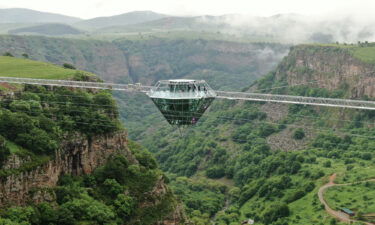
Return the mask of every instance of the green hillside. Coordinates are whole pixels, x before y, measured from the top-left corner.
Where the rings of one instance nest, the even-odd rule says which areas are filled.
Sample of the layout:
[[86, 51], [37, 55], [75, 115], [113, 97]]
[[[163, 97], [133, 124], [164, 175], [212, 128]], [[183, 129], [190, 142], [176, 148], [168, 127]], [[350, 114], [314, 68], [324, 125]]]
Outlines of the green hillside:
[[[351, 110], [319, 107], [257, 103], [223, 100], [215, 100], [209, 110], [196, 126], [183, 131], [182, 138], [174, 128], [170, 127], [147, 96], [119, 94], [120, 116], [126, 118], [130, 137], [141, 142], [155, 155], [163, 171], [167, 173], [169, 184], [185, 205], [185, 209], [194, 224], [240, 225], [244, 219], [253, 218], [259, 225], [314, 224], [322, 225], [341, 224], [326, 213], [318, 199], [317, 192], [332, 173], [337, 173], [336, 182], [342, 184], [375, 178], [375, 151], [374, 130], [375, 114], [370, 111]], [[184, 78], [206, 79], [215, 89], [232, 90], [241, 90], [264, 71], [272, 67], [262, 68], [269, 58], [260, 56], [271, 48], [276, 49], [272, 54], [283, 52], [284, 47], [276, 44], [249, 44], [202, 40], [167, 40], [156, 39], [131, 41], [120, 39], [102, 49], [104, 53], [116, 46], [126, 55], [126, 60], [116, 61], [115, 65], [128, 65], [130, 79], [144, 83], [152, 83], [159, 79]], [[290, 54], [272, 71], [251, 86], [251, 91], [322, 97], [341, 98], [351, 96], [357, 98], [373, 96], [368, 83], [359, 83], [348, 68], [359, 68], [358, 71], [372, 71], [371, 57], [374, 53], [371, 44], [361, 45], [335, 45], [304, 45], [292, 47]], [[34, 37], [28, 39], [38, 44], [38, 51], [33, 49], [32, 53], [44, 60], [59, 61], [70, 59], [89, 68], [93, 60], [95, 47], [102, 46], [104, 42], [88, 41], [68, 41], [61, 39], [41, 39]], [[373, 187], [360, 186], [341, 189], [331, 188], [327, 194], [327, 201], [333, 207], [348, 207], [357, 212], [359, 206], [367, 206], [363, 211], [365, 219], [371, 217], [374, 212], [372, 192], [367, 191]], [[22, 44], [28, 41], [18, 37], [8, 37], [1, 41], [18, 47], [15, 55], [22, 55]], [[119, 82], [125, 82], [125, 76], [107, 76], [105, 66], [110, 64], [93, 63], [103, 71], [103, 76]], [[278, 88], [293, 83], [301, 83], [316, 79], [324, 80], [324, 88], [318, 84]], [[361, 193], [358, 198], [354, 196], [354, 191]], [[255, 50], [242, 52], [246, 47]], [[346, 76], [354, 79], [337, 79]], [[95, 62], [103, 62], [104, 57]], [[50, 48], [45, 47], [45, 41]]]
[[[63, 68], [63, 67], [43, 62], [26, 59], [16, 58], [17, 57], [0, 56], [0, 76], [9, 77], [21, 77], [28, 78], [51, 79], [71, 79], [77, 74], [77, 70]], [[81, 71], [79, 71], [88, 75], [92, 76], [93, 74]]]
[[74, 24], [74, 26], [81, 28], [90, 30], [104, 28], [106, 27], [121, 26], [133, 24], [137, 24], [146, 22], [159, 19], [167, 16], [162, 14], [161, 14], [150, 11], [132, 11], [134, 12], [130, 12], [118, 15], [106, 17], [99, 17], [91, 19], [85, 20], [80, 21]]
[[318, 49], [321, 47], [329, 47], [337, 50], [343, 50], [349, 53], [354, 57], [359, 60], [363, 62], [371, 64], [375, 64], [375, 43], [371, 43], [365, 42], [364, 43], [352, 44], [337, 44], [339, 43], [333, 44], [320, 44], [306, 45], [308, 46], [312, 49]]
[[33, 10], [24, 8], [7, 8], [3, 9], [0, 9], [0, 23], [27, 23], [31, 24], [40, 23], [71, 23], [80, 21], [80, 19], [79, 18], [71, 17], [63, 15], [53, 13], [43, 12]]
[[53, 23], [49, 24], [43, 24], [35, 26], [24, 27], [16, 29], [9, 30], [8, 33], [13, 34], [24, 34], [43, 35], [53, 36], [66, 35], [75, 35], [82, 34], [83, 32], [71, 26], [64, 24], [56, 24]]
[[[25, 85], [12, 95], [2, 96], [0, 104], [0, 181], [1, 185], [12, 179], [19, 179], [24, 186], [32, 185], [27, 193], [19, 193], [15, 190], [10, 192], [18, 194], [11, 196], [2, 190], [0, 217], [0, 224], [28, 225], [47, 224], [63, 224], [67, 225], [82, 224], [140, 224], [159, 224], [174, 212], [178, 204], [172, 192], [164, 182], [164, 175], [149, 152], [134, 142], [126, 141], [127, 137], [119, 118], [117, 106], [110, 92], [104, 90], [96, 91], [58, 87], [52, 89], [42, 86]], [[80, 78], [94, 75], [86, 72], [66, 69], [51, 64], [10, 57], [0, 57], [1, 76], [63, 79]], [[93, 166], [80, 158], [85, 156], [88, 148], [90, 158], [95, 164], [91, 171], [77, 172], [85, 166]], [[45, 174], [50, 166], [57, 170], [67, 167], [67, 171], [57, 171], [58, 182], [54, 185], [55, 180]], [[34, 199], [36, 195], [51, 196], [50, 200], [40, 202]], [[25, 206], [15, 201], [21, 194], [25, 194]], [[43, 180], [36, 180], [36, 176], [43, 176]], [[17, 160], [17, 166], [12, 162]], [[46, 185], [46, 180], [52, 183]]]
[[[347, 183], [375, 178], [375, 150], [374, 129], [375, 113], [368, 111], [305, 106], [256, 103], [224, 100], [216, 100], [197, 125], [192, 128], [185, 130], [183, 138], [158, 115], [143, 117], [144, 123], [152, 123], [146, 130], [140, 131], [134, 137], [141, 142], [155, 154], [163, 170], [172, 174], [172, 186], [184, 201], [187, 211], [197, 224], [209, 224], [214, 217], [215, 224], [227, 224], [236, 225], [249, 218], [255, 219], [258, 224], [272, 224], [276, 225], [293, 224], [339, 224], [324, 211], [317, 196], [318, 188], [328, 182], [328, 178], [332, 173], [337, 173], [336, 183]], [[287, 82], [303, 83], [297, 79], [313, 80], [327, 76], [327, 82], [347, 72], [348, 61], [362, 70], [372, 69], [364, 60], [360, 60], [343, 46], [294, 46], [288, 57], [284, 58], [275, 70], [255, 83], [250, 91], [257, 91], [307, 96], [340, 98], [349, 95], [360, 87], [353, 76], [342, 80], [347, 85], [327, 86], [323, 89], [317, 85], [286, 87]], [[340, 190], [333, 188], [327, 197], [330, 205], [343, 207], [369, 214], [374, 213], [371, 192], [365, 197], [361, 196], [354, 199], [353, 189], [347, 188], [346, 193], [338, 194]], [[350, 50], [360, 51], [368, 47], [354, 46]], [[357, 187], [356, 192], [366, 193], [366, 187]], [[316, 70], [297, 66], [310, 64]], [[322, 72], [319, 66], [322, 60], [326, 63]], [[214, 187], [205, 185], [215, 181]], [[363, 210], [357, 206], [367, 206]], [[352, 199], [356, 204], [350, 204]]]

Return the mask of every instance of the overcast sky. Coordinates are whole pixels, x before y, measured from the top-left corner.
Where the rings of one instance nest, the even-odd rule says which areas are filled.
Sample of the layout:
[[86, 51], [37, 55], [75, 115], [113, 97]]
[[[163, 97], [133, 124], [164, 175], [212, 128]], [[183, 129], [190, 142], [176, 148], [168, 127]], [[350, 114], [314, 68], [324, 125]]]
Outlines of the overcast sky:
[[295, 13], [307, 15], [326, 14], [355, 14], [358, 16], [366, 17], [375, 14], [375, 0], [0, 0], [0, 8], [10, 8], [14, 7], [21, 8], [27, 8], [36, 10], [63, 14], [83, 18], [89, 18], [101, 16], [108, 16], [138, 10], [150, 10], [162, 13], [176, 15], [198, 15], [207, 14], [211, 15], [234, 14], [239, 14], [261, 16], [268, 16], [281, 13]]

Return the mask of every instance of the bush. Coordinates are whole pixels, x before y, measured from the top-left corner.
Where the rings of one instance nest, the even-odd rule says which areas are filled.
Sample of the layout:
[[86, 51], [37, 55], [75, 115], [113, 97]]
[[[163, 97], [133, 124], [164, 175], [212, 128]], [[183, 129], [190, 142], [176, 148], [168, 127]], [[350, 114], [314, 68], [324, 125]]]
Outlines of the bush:
[[306, 192], [302, 190], [297, 190], [297, 191], [291, 194], [286, 200], [286, 202], [290, 203], [295, 201], [305, 196], [306, 194]]
[[14, 57], [10, 52], [5, 52], [3, 55], [3, 56]]
[[327, 168], [330, 168], [331, 166], [331, 161], [327, 161], [323, 163], [323, 166]]
[[265, 224], [269, 224], [276, 221], [281, 218], [289, 216], [290, 212], [288, 205], [284, 203], [280, 203], [271, 206], [265, 210], [264, 211], [262, 215], [262, 220]]
[[88, 74], [81, 71], [78, 71], [74, 74], [74, 78], [72, 78], [76, 81], [93, 81], [89, 79], [93, 78]]
[[301, 128], [299, 128], [295, 130], [293, 134], [293, 138], [297, 140], [300, 140], [304, 138], [305, 136], [304, 130]]
[[120, 217], [125, 218], [129, 217], [134, 210], [135, 208], [135, 204], [133, 198], [125, 195], [123, 194], [119, 194], [114, 202], [115, 208], [117, 213]]
[[355, 167], [352, 165], [347, 165], [346, 170], [349, 171], [353, 169]]
[[56, 141], [51, 138], [46, 131], [37, 128], [33, 128], [27, 133], [22, 133], [18, 135], [15, 141], [25, 148], [29, 149], [38, 154], [53, 154], [55, 149], [57, 149], [58, 145]]
[[68, 63], [64, 63], [63, 66], [63, 67], [67, 69], [71, 69], [75, 70], [77, 68], [73, 65]]
[[208, 178], [212, 178], [214, 179], [223, 177], [225, 175], [225, 171], [224, 168], [217, 166], [213, 166], [215, 167], [212, 167], [206, 170], [206, 175]]
[[364, 160], [371, 160], [372, 158], [372, 157], [371, 153], [362, 153], [361, 158]]

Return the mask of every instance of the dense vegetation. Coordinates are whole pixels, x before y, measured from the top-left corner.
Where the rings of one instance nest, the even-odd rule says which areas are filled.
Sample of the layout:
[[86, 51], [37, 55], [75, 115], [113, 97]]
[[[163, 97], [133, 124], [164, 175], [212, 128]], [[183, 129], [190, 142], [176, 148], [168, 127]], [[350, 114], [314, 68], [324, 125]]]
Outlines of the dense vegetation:
[[[191, 199], [200, 198], [201, 192], [210, 192], [208, 188], [201, 187], [192, 194], [189, 188], [182, 189], [178, 182], [171, 184], [184, 201], [191, 216], [202, 215], [202, 224], [207, 224], [204, 222], [205, 214], [212, 215], [212, 208], [218, 212], [215, 219], [218, 224], [238, 224], [242, 219], [252, 218], [265, 224], [274, 224], [287, 223], [294, 224], [308, 222], [308, 218], [303, 218], [296, 205], [308, 198], [312, 208], [303, 212], [312, 214], [309, 219], [321, 222], [324, 214], [316, 195], [316, 190], [325, 181], [320, 179], [334, 172], [341, 173], [341, 182], [347, 182], [355, 180], [364, 180], [370, 178], [374, 171], [374, 159], [375, 141], [365, 136], [374, 136], [374, 131], [366, 126], [367, 121], [373, 121], [374, 117], [365, 112], [351, 112], [358, 121], [345, 122], [345, 127], [335, 132], [327, 127], [332, 123], [324, 118], [332, 117], [332, 111], [323, 109], [319, 109], [322, 119], [316, 119], [317, 111], [310, 107], [291, 106], [287, 115], [276, 122], [271, 122], [259, 108], [263, 105], [247, 104], [233, 105], [229, 102], [216, 102], [212, 107], [208, 115], [199, 125], [187, 131], [183, 139], [178, 138], [171, 129], [160, 129], [156, 131], [157, 135], [146, 138], [143, 142], [157, 157], [163, 170], [182, 176], [192, 177], [191, 182], [195, 183], [196, 177], [202, 180], [222, 178], [233, 180], [234, 184], [226, 182], [220, 184], [226, 186], [223, 198], [217, 197], [214, 201], [206, 198], [204, 202], [212, 207], [202, 207], [198, 204], [191, 204]], [[267, 142], [272, 135], [277, 135], [283, 132], [291, 133], [288, 138], [300, 140], [306, 150], [294, 152], [273, 151]], [[292, 128], [301, 122], [309, 124], [308, 131], [301, 128]], [[219, 212], [223, 207], [226, 201], [230, 201], [230, 207], [223, 212]], [[309, 139], [302, 134], [306, 132], [313, 133], [314, 137]], [[221, 201], [222, 208], [215, 208], [215, 201]], [[274, 202], [282, 203], [275, 208]], [[359, 199], [357, 203], [362, 204], [364, 200]], [[185, 198], [186, 194], [193, 197]]]
[[[11, 57], [7, 56], [0, 56], [0, 65], [1, 69], [0, 74], [1, 76], [10, 77], [23, 77], [45, 79], [66, 79], [73, 78], [78, 72], [73, 68], [64, 68], [49, 64], [50, 63], [45, 63], [37, 61], [22, 59], [14, 57]], [[92, 76], [93, 74], [81, 71], [79, 73], [85, 74], [87, 76]], [[12, 54], [8, 52], [4, 54]], [[25, 56], [29, 57], [27, 54]]]
[[[138, 96], [127, 103], [122, 115], [139, 121], [131, 125], [139, 129], [133, 135], [154, 153], [160, 164], [161, 169], [167, 172], [173, 190], [183, 202], [192, 221], [196, 224], [209, 224], [213, 221], [218, 224], [240, 224], [242, 220], [251, 218], [260, 224], [335, 224], [336, 222], [327, 216], [316, 195], [317, 189], [327, 181], [327, 177], [334, 172], [338, 174], [337, 182], [345, 183], [372, 178], [375, 171], [374, 113], [369, 111], [343, 110], [301, 106], [280, 107], [280, 112], [276, 112], [267, 104], [250, 103], [216, 100], [210, 110], [197, 126], [184, 131], [183, 139], [157, 113], [148, 117], [149, 112], [156, 112], [152, 105], [146, 104], [147, 98]], [[95, 220], [115, 223], [130, 212], [126, 210], [116, 212], [117, 200], [127, 205], [126, 209], [133, 209], [132, 205], [140, 204], [138, 189], [143, 190], [140, 183], [129, 181], [109, 172], [120, 166], [122, 174], [129, 174], [134, 168], [122, 159], [115, 157], [108, 165], [99, 169], [89, 178], [63, 178], [58, 188], [64, 189], [70, 186], [83, 188], [91, 199], [84, 195], [64, 201], [57, 199], [57, 206], [53, 206], [54, 215], [66, 207], [72, 212], [74, 221], [90, 223]], [[278, 80], [274, 71], [251, 87], [260, 91], [308, 96], [333, 97], [345, 97], [348, 89], [345, 85], [334, 91], [312, 86], [299, 86], [288, 88], [272, 89], [287, 84], [285, 78]], [[60, 120], [68, 122], [55, 125], [64, 131], [77, 130], [89, 137], [96, 134], [99, 129], [93, 124], [87, 128], [74, 126], [84, 119], [111, 119], [111, 113], [94, 107], [86, 114], [77, 114], [54, 105]], [[15, 104], [13, 100], [4, 105], [4, 112], [19, 118], [17, 110], [29, 111], [26, 115], [35, 121], [27, 129], [40, 131], [35, 134], [47, 133], [46, 140], [52, 142], [58, 140], [58, 133], [48, 132], [40, 125], [44, 122], [31, 112], [34, 107], [32, 100], [40, 104], [43, 112], [51, 113], [39, 99], [25, 99], [20, 94]], [[185, 65], [175, 57], [166, 53], [161, 56], [155, 53], [163, 50], [184, 52], [189, 50], [181, 47], [178, 43], [171, 46], [166, 44], [159, 48], [148, 42], [152, 57], [147, 63], [152, 67], [167, 59], [172, 60], [177, 66], [170, 71], [184, 71]], [[138, 177], [153, 183], [156, 174], [161, 173], [152, 165], [156, 164], [147, 155], [145, 168]], [[147, 55], [141, 46], [147, 42], [136, 42], [118, 41], [124, 52], [133, 51], [137, 55]], [[27, 143], [22, 142], [22, 136], [11, 137], [4, 133], [4, 137], [14, 141], [1, 146], [2, 159], [8, 156], [14, 142], [28, 149]], [[96, 213], [84, 210], [74, 215], [75, 205], [87, 201], [78, 207], [90, 209], [87, 205], [105, 204], [97, 207], [106, 215], [100, 220]], [[115, 190], [128, 190], [136, 204], [128, 199], [118, 199], [118, 195], [108, 189], [102, 194], [103, 186], [110, 186]], [[371, 198], [363, 196], [355, 199], [355, 205], [343, 200], [339, 207], [350, 207], [360, 205], [367, 205]], [[308, 75], [312, 72], [307, 68], [290, 68], [302, 75]], [[47, 156], [51, 149], [37, 149], [34, 154], [43, 154]], [[359, 193], [366, 193], [368, 186], [358, 186], [355, 190]], [[133, 211], [132, 218], [145, 217], [146, 213]], [[170, 74], [164, 77], [162, 71], [157, 71], [153, 75], [158, 78], [170, 78]], [[332, 189], [330, 196], [335, 200], [338, 190]], [[161, 212], [156, 210], [149, 213], [153, 219]], [[138, 74], [133, 72], [134, 80], [145, 79]], [[63, 223], [58, 215], [51, 223]], [[39, 205], [30, 209], [40, 215]], [[5, 212], [4, 217], [12, 220], [11, 212]], [[347, 52], [346, 48], [335, 50], [337, 54]], [[68, 99], [69, 109], [74, 106], [75, 101]], [[369, 205], [363, 214], [370, 213], [373, 205]], [[210, 69], [216, 70], [218, 65], [212, 62]], [[33, 91], [40, 99], [45, 100], [37, 91]], [[94, 96], [87, 99], [92, 105]], [[93, 182], [91, 186], [86, 184], [87, 179]], [[280, 144], [277, 140], [291, 145]], [[75, 195], [67, 191], [69, 196]], [[76, 102], [82, 107], [82, 102]], [[114, 180], [103, 179], [107, 177]], [[24, 220], [35, 223], [29, 219]], [[289, 151], [277, 151], [281, 149]]]
[[25, 207], [12, 207], [2, 211], [0, 215], [0, 224], [24, 225], [33, 224], [37, 225], [48, 224], [70, 225], [77, 224], [154, 224], [162, 219], [169, 214], [176, 204], [174, 197], [170, 191], [161, 198], [150, 193], [155, 184], [160, 181], [161, 171], [157, 169], [156, 162], [146, 151], [135, 144], [131, 144], [131, 150], [139, 161], [139, 164], [130, 163], [125, 157], [120, 155], [114, 156], [103, 166], [96, 169], [93, 174], [80, 177], [75, 177], [67, 175], [60, 177], [59, 186], [47, 190], [57, 196], [54, 202], [35, 204], [31, 204]]
[[[339, 174], [336, 182], [343, 183], [366, 180], [374, 176], [375, 143], [373, 126], [375, 115], [372, 111], [344, 110], [319, 107], [299, 106], [295, 105], [280, 107], [280, 112], [274, 112], [270, 104], [221, 101], [216, 100], [198, 125], [185, 131], [182, 139], [176, 131], [165, 123], [155, 123], [150, 131], [144, 131], [136, 137], [156, 155], [162, 169], [177, 176], [171, 184], [186, 205], [187, 211], [198, 224], [209, 224], [207, 216], [212, 214], [212, 208], [217, 211], [211, 219], [218, 224], [239, 224], [243, 219], [251, 218], [261, 224], [329, 224], [337, 222], [328, 218], [317, 197], [317, 189], [326, 182], [328, 176], [334, 173]], [[251, 86], [253, 91], [257, 89], [265, 93], [269, 92], [295, 95], [338, 98], [347, 96], [349, 88], [345, 86], [332, 91], [314, 85], [274, 88], [287, 85], [284, 75], [278, 80], [274, 71]], [[340, 195], [341, 202], [340, 207], [348, 207], [358, 211], [357, 206], [367, 205], [367, 211], [362, 214], [374, 213], [371, 209], [371, 196], [354, 198], [347, 193], [354, 194], [353, 190], [338, 194], [336, 189], [332, 189], [333, 195]], [[203, 180], [210, 181], [215, 180], [217, 187], [226, 186], [215, 201], [209, 198], [212, 192], [211, 188], [200, 185]], [[199, 198], [206, 191], [205, 203], [210, 205], [202, 208], [202, 204], [191, 204], [190, 199]], [[181, 188], [179, 175], [189, 177], [183, 179], [187, 187]], [[356, 192], [365, 193], [367, 189], [363, 186], [359, 186]], [[302, 75], [312, 73], [306, 69], [298, 72]], [[193, 183], [198, 190], [192, 193], [190, 187]], [[287, 61], [292, 59], [286, 59], [282, 66], [290, 65]], [[278, 71], [290, 69], [278, 67]], [[288, 151], [275, 151], [281, 148]], [[328, 49], [332, 51], [342, 54], [334, 49]], [[222, 208], [214, 208], [218, 204]], [[222, 204], [215, 203], [218, 199]], [[366, 214], [363, 218], [369, 218]], [[353, 203], [349, 204], [351, 198]], [[300, 151], [290, 151], [295, 149]]]
[[[134, 142], [128, 144], [130, 153], [126, 153], [127, 149], [118, 149], [103, 166], [96, 168], [93, 173], [82, 176], [74, 176], [66, 174], [59, 177], [58, 186], [49, 188], [33, 188], [30, 194], [40, 192], [48, 193], [51, 197], [50, 201], [39, 203], [30, 200], [26, 206], [3, 205], [0, 214], [0, 224], [24, 225], [55, 224], [154, 224], [170, 215], [178, 204], [173, 194], [164, 183], [166, 179], [149, 152]], [[54, 87], [27, 85], [3, 85], [0, 106], [0, 177], [3, 181], [10, 176], [34, 170], [38, 167], [47, 163], [55, 157], [56, 151], [62, 147], [61, 143], [78, 138], [87, 139], [90, 144], [95, 137], [110, 137], [113, 133], [121, 132], [123, 128], [119, 120], [119, 115], [116, 103], [109, 91], [74, 89], [62, 87]], [[92, 74], [75, 70], [74, 68], [66, 69], [48, 64], [33, 61], [6, 57], [2, 57], [2, 61], [8, 71], [14, 71], [13, 76], [45, 78], [70, 78], [81, 81], [98, 80]], [[17, 155], [21, 162], [19, 166], [11, 169], [3, 167], [12, 154]], [[164, 188], [165, 193], [155, 193], [155, 187]], [[41, 67], [45, 67], [46, 71], [41, 74], [37, 72], [43, 71]], [[132, 157], [124, 157], [131, 153]], [[70, 67], [69, 63], [63, 67]]]
[[[34, 159], [32, 164], [35, 166], [46, 161], [49, 157], [53, 156], [61, 141], [76, 135], [83, 135], [89, 139], [96, 135], [109, 134], [122, 129], [118, 117], [117, 107], [110, 93], [105, 91], [94, 93], [79, 90], [73, 91], [66, 88], [51, 88], [26, 85], [22, 91], [17, 92], [13, 95], [3, 95], [1, 103], [0, 118], [0, 135], [7, 139], [4, 150], [8, 148], [15, 153], [25, 157], [31, 155]], [[1, 170], [1, 175], [4, 176], [10, 173], [20, 171]], [[3, 151], [1, 158], [5, 160], [8, 151]], [[84, 75], [77, 73], [75, 79], [81, 79]], [[44, 157], [34, 157], [35, 155], [46, 156], [45, 160], [40, 160]]]

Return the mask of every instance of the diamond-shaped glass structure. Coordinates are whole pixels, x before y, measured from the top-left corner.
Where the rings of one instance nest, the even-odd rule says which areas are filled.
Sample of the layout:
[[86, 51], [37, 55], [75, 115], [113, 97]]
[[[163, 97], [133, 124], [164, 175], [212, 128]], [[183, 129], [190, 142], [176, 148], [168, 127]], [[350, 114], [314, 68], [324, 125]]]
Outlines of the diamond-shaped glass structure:
[[178, 79], [176, 80], [167, 80], [159, 81], [151, 90], [148, 95], [152, 100], [169, 123], [172, 125], [182, 126], [187, 125], [195, 125], [215, 98], [216, 94], [204, 80], [186, 80]]

